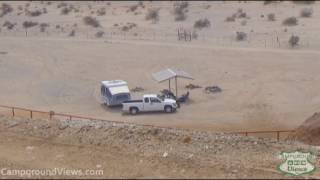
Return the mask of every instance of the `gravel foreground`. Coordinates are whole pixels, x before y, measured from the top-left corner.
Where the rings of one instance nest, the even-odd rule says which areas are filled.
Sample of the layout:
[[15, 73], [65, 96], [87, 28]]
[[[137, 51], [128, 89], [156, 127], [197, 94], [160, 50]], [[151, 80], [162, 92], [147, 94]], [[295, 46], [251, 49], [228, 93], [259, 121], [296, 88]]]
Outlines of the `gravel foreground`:
[[[283, 161], [277, 156], [283, 151], [289, 151], [297, 149], [312, 151], [316, 154], [316, 166], [319, 167], [319, 152], [320, 148], [291, 141], [277, 141], [272, 139], [251, 137], [219, 133], [177, 129], [148, 127], [123, 123], [114, 123], [103, 121], [97, 121], [77, 120], [73, 121], [63, 120], [51, 120], [14, 118], [2, 116], [0, 120], [0, 130], [1, 138], [0, 167], [20, 169], [27, 168], [52, 168], [56, 167], [88, 169], [100, 169], [104, 171], [103, 175], [91, 176], [35, 176], [22, 178], [117, 178], [245, 178], [319, 178], [320, 174], [317, 169], [313, 174], [297, 177], [285, 175], [278, 171], [277, 166]], [[19, 176], [1, 176], [5, 178], [14, 178]]]

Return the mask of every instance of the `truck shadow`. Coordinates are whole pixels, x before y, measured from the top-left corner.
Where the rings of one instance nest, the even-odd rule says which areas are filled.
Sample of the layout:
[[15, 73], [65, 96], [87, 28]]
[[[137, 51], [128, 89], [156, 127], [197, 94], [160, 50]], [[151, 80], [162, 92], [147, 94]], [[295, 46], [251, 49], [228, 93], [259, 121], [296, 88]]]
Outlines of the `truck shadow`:
[[168, 116], [176, 114], [178, 110], [174, 111], [176, 112], [168, 113], [159, 111], [145, 112], [141, 112], [135, 115], [131, 115], [130, 113], [122, 113], [123, 116], [144, 116], [157, 115]]
[[112, 113], [122, 113], [122, 105], [115, 106], [111, 106], [109, 107], [104, 104], [100, 104], [101, 107], [106, 111]]

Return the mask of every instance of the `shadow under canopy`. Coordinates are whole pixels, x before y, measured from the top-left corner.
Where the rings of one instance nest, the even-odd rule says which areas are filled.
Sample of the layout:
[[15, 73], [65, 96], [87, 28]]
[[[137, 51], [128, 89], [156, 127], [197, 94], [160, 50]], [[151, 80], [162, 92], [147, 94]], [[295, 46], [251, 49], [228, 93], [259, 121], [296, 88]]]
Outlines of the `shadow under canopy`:
[[175, 79], [175, 83], [176, 97], [178, 97], [177, 79], [180, 78], [189, 79], [193, 80], [193, 77], [191, 75], [184, 71], [177, 69], [168, 68], [163, 70], [152, 74], [154, 80], [155, 80], [160, 83], [168, 80], [169, 82], [169, 89], [171, 92], [171, 79]]

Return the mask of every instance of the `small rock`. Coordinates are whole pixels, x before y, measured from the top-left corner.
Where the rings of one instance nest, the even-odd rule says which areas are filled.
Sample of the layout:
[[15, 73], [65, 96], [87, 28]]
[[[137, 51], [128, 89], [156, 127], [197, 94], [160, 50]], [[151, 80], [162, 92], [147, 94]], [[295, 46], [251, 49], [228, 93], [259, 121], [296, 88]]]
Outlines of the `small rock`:
[[34, 148], [34, 146], [27, 146], [26, 149], [28, 151], [32, 151]]
[[168, 156], [168, 152], [164, 152], [163, 157], [167, 157]]

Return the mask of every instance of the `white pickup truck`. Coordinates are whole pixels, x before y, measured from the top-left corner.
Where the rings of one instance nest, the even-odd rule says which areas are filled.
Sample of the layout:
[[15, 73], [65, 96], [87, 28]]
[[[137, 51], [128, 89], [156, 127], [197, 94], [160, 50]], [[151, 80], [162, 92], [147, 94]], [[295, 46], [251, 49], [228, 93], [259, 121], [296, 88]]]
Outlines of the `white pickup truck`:
[[163, 111], [167, 113], [170, 113], [175, 111], [177, 107], [176, 101], [173, 99], [163, 98], [158, 95], [154, 95], [152, 94], [150, 95], [145, 95], [143, 96], [143, 100], [135, 100], [125, 101], [122, 103], [124, 112], [128, 112], [133, 115], [134, 115], [140, 112], [162, 111]]

